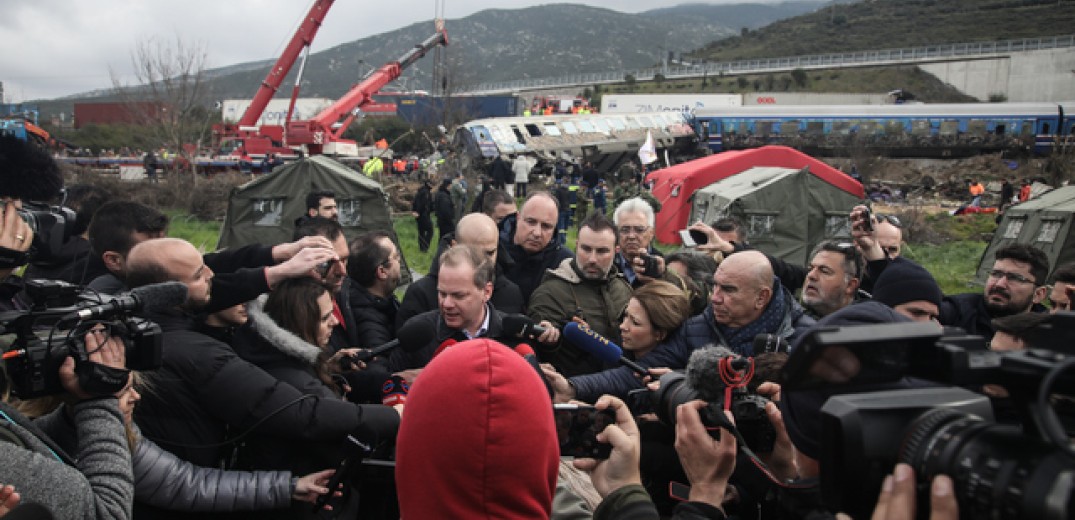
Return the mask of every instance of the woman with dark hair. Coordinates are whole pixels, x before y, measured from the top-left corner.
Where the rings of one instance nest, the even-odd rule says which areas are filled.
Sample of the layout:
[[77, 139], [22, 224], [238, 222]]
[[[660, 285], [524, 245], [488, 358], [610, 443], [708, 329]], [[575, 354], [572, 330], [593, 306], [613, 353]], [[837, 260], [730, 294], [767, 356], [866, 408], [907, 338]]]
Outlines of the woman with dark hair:
[[626, 308], [620, 327], [623, 349], [636, 359], [645, 356], [682, 324], [691, 314], [689, 301], [683, 290], [670, 283], [660, 280], [654, 280], [635, 290]]
[[[358, 349], [343, 349], [333, 355], [329, 343], [332, 329], [338, 322], [333, 312], [333, 301], [328, 288], [312, 278], [305, 277], [284, 280], [269, 293], [248, 304], [248, 322], [236, 332], [233, 348], [239, 356], [258, 366], [278, 379], [293, 386], [305, 394], [329, 398], [341, 398], [346, 390], [342, 378], [338, 378], [342, 359], [355, 353]], [[301, 475], [310, 473], [322, 468], [336, 466], [343, 457], [338, 445], [296, 444], [279, 438], [255, 433], [246, 438], [237, 455], [237, 467], [244, 469], [285, 469]], [[355, 501], [349, 497], [348, 504], [336, 510], [353, 511]]]

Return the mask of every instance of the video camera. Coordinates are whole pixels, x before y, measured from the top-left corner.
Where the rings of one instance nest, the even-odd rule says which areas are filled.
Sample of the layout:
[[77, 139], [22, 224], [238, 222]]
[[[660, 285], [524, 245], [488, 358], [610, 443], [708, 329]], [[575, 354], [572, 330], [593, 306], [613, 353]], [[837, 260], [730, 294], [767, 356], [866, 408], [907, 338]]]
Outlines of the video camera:
[[730, 426], [723, 413], [726, 408], [732, 412], [736, 428], [740, 432], [746, 445], [756, 453], [772, 453], [776, 437], [776, 433], [765, 411], [767, 399], [747, 390], [746, 385], [752, 379], [754, 371], [753, 358], [742, 358], [723, 347], [709, 347], [695, 350], [688, 363], [686, 373], [674, 371], [661, 376], [659, 389], [651, 395], [656, 414], [663, 423], [674, 426], [676, 422], [676, 409], [679, 405], [700, 398], [708, 403], [700, 412], [701, 420], [714, 438], [719, 438], [718, 426]]
[[[929, 513], [929, 484], [938, 473], [952, 478], [962, 518], [1072, 518], [1075, 492], [1075, 460], [1068, 436], [1050, 404], [1050, 393], [1075, 394], [1075, 379], [1069, 371], [1075, 362], [1072, 352], [1075, 329], [1075, 313], [1055, 313], [1032, 334], [1031, 349], [1014, 352], [990, 352], [983, 338], [940, 328], [931, 323], [908, 323], [822, 328], [811, 331], [791, 355], [781, 374], [786, 405], [828, 397], [821, 409], [820, 489], [826, 507], [860, 517], [868, 517], [876, 502], [883, 479], [898, 461], [914, 467], [919, 488], [917, 511]], [[991, 399], [961, 387], [979, 388], [983, 384], [1003, 385], [1017, 411], [1019, 424], [995, 424]]]
[[[162, 359], [162, 333], [159, 325], [130, 314], [140, 305], [138, 294], [105, 302], [98, 296], [79, 292], [78, 286], [55, 280], [28, 280], [24, 288], [31, 303], [31, 309], [0, 313], [0, 334], [14, 334], [16, 339], [3, 348], [7, 374], [14, 394], [21, 399], [57, 394], [64, 391], [59, 379], [59, 369], [66, 357], [71, 356], [77, 361], [75, 371], [83, 389], [93, 395], [110, 395], [126, 386], [128, 370], [114, 369], [88, 361], [84, 335], [99, 324], [111, 335], [125, 342], [127, 369], [150, 370], [160, 367]], [[157, 284], [172, 293], [177, 291], [169, 284]], [[141, 293], [155, 295], [160, 289]]]
[[[72, 235], [76, 224], [76, 215], [74, 211], [64, 206], [51, 206], [43, 202], [34, 202], [24, 201], [18, 212], [19, 216], [27, 223], [34, 235], [30, 253], [31, 259], [36, 262], [46, 262], [56, 257], [60, 254], [64, 244]], [[0, 202], [0, 206], [6, 205], [6, 202]]]

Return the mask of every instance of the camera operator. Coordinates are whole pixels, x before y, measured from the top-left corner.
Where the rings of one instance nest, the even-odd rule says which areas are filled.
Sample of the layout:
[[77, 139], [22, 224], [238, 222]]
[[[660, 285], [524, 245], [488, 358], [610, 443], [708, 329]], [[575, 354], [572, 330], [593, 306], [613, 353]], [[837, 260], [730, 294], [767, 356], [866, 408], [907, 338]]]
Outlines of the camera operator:
[[[37, 503], [43, 505], [59, 518], [76, 518], [123, 519], [130, 518], [134, 494], [131, 457], [117, 395], [96, 396], [88, 394], [80, 385], [73, 358], [67, 358], [59, 369], [60, 382], [66, 391], [78, 437], [78, 450], [71, 456], [55, 444], [48, 431], [44, 431], [5, 402], [0, 407], [0, 481], [15, 486], [23, 503]], [[103, 330], [97, 329], [85, 334], [85, 346], [89, 361], [113, 368], [125, 368], [125, 346], [118, 337], [107, 338]], [[2, 386], [6, 389], [6, 376]]]
[[[576, 459], [574, 466], [590, 473], [594, 485], [603, 498], [594, 514], [593, 519], [656, 519], [660, 516], [641, 483], [639, 464], [641, 450], [639, 431], [626, 405], [620, 399], [607, 395], [602, 397], [594, 404], [598, 410], [613, 408], [616, 414], [616, 423], [605, 428], [597, 437], [600, 442], [608, 442], [613, 446], [608, 460]], [[689, 500], [676, 507], [673, 519], [725, 519], [722, 506], [728, 481], [735, 467], [736, 441], [726, 430], [721, 429], [719, 442], [713, 438], [702, 423], [698, 410], [707, 404], [697, 400], [680, 405], [677, 410], [676, 448], [691, 485]]]

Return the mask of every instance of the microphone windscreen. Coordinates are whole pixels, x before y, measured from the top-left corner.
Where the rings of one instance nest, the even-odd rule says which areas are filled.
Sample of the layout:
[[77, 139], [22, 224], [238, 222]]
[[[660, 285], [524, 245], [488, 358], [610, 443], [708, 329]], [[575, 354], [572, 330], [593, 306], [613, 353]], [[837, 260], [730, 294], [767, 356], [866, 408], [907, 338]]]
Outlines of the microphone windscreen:
[[183, 304], [188, 298], [188, 288], [184, 283], [177, 281], [168, 281], [137, 287], [131, 291], [131, 295], [137, 298], [141, 303], [141, 309], [151, 311], [163, 311]]
[[722, 402], [725, 386], [720, 375], [719, 365], [722, 358], [736, 355], [732, 351], [722, 346], [709, 346], [695, 350], [691, 355], [686, 368], [686, 378], [689, 385], [696, 390], [700, 398], [708, 402]]
[[535, 352], [531, 346], [524, 343], [516, 345], [513, 349], [514, 351], [522, 356], [535, 355]]
[[623, 353], [620, 347], [594, 331], [575, 322], [570, 322], [563, 328], [563, 336], [571, 343], [607, 364], [614, 364], [618, 363]]
[[526, 316], [517, 314], [505, 314], [502, 319], [502, 325], [505, 335], [512, 338], [523, 338], [529, 327], [533, 326], [533, 321]]
[[412, 353], [417, 351], [425, 346], [435, 339], [433, 327], [422, 321], [413, 319], [405, 322], [398, 330], [396, 336], [399, 341], [400, 348], [407, 352]]

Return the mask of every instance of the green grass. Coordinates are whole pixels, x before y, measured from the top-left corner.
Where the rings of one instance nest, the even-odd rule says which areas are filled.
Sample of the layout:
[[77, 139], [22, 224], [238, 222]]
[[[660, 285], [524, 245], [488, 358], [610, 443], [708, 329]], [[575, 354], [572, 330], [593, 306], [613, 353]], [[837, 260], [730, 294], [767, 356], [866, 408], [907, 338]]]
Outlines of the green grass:
[[903, 252], [904, 256], [919, 263], [931, 273], [941, 287], [942, 291], [945, 295], [980, 291], [980, 287], [971, 283], [984, 250], [988, 244], [982, 241], [976, 241], [965, 240], [947, 242], [939, 245], [919, 244], [905, 246]]
[[[938, 245], [924, 244], [910, 244], [905, 246], [903, 255], [921, 264], [934, 275], [946, 295], [967, 292], [975, 292], [979, 289], [971, 283], [979, 261], [988, 243], [978, 240], [953, 240]], [[220, 226], [218, 222], [198, 220], [182, 212], [168, 211], [171, 220], [169, 236], [186, 239], [204, 251], [212, 251], [215, 247]], [[394, 228], [400, 240], [403, 255], [412, 270], [422, 274], [427, 272], [435, 251], [435, 246], [425, 253], [419, 252], [415, 219], [409, 215], [395, 219]], [[954, 224], [963, 230], [968, 237], [982, 233], [984, 224], [979, 223], [980, 218], [972, 221]], [[572, 228], [568, 237], [568, 247], [573, 251], [577, 233]], [[658, 244], [658, 248], [667, 253], [678, 248], [672, 245]], [[438, 238], [435, 231], [434, 240]]]
[[216, 249], [221, 226], [221, 222], [201, 220], [183, 212], [175, 210], [166, 210], [165, 213], [170, 217], [168, 236], [185, 239], [204, 252], [208, 252]]

